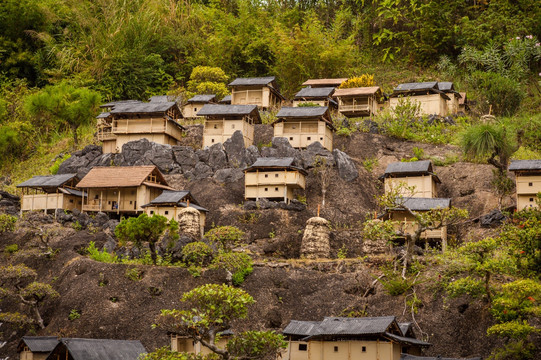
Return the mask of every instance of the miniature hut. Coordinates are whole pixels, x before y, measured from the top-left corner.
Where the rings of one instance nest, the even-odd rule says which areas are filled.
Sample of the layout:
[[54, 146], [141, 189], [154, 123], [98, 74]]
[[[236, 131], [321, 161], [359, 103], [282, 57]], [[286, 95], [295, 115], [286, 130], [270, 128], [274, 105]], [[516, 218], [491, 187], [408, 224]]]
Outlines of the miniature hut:
[[203, 135], [203, 147], [211, 146], [218, 143], [223, 143], [232, 136], [234, 132], [239, 130], [243, 133], [245, 148], [253, 144], [255, 124], [260, 124], [261, 120], [258, 109], [256, 105], [231, 105], [207, 104], [199, 111], [198, 116], [205, 116], [205, 121]]

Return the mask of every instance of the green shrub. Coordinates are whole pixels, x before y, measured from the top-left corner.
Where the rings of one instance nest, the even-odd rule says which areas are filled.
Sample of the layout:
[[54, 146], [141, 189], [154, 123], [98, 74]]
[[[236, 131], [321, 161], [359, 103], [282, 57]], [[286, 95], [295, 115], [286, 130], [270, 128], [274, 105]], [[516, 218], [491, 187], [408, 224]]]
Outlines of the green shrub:
[[232, 274], [232, 281], [234, 285], [238, 285], [242, 284], [244, 280], [248, 275], [252, 273], [253, 269], [253, 265], [252, 258], [248, 255], [244, 253], [221, 252], [214, 259], [212, 263], [213, 268], [226, 270]]
[[142, 279], [142, 272], [138, 269], [134, 267], [135, 268], [128, 268], [125, 273], [125, 277], [133, 281], [138, 281]]
[[96, 261], [107, 263], [118, 263], [119, 261], [118, 256], [117, 256], [106, 251], [105, 249], [100, 252], [96, 247], [94, 242], [92, 240], [86, 250], [89, 254], [90, 258]]
[[205, 234], [205, 238], [206, 238], [213, 243], [217, 244], [222, 250], [227, 251], [231, 250], [231, 248], [238, 245], [240, 241], [244, 236], [244, 232], [236, 227], [232, 226], [219, 226], [221, 227], [216, 227], [210, 230]]
[[472, 86], [476, 91], [478, 96], [477, 101], [478, 110], [484, 113], [488, 113], [491, 106], [492, 110], [492, 114], [497, 116], [501, 115], [506, 116], [510, 116], [515, 114], [519, 108], [523, 97], [523, 92], [518, 82], [493, 72], [485, 72], [477, 71], [472, 74], [470, 80]]
[[184, 263], [189, 266], [197, 266], [201, 267], [209, 264], [212, 258], [212, 250], [206, 243], [198, 241], [186, 244], [182, 250], [181, 253]]
[[61, 157], [56, 159], [54, 163], [49, 169], [50, 173], [54, 175], [58, 173], [59, 168], [62, 163], [71, 157], [71, 154], [65, 154], [65, 155]]
[[341, 127], [336, 131], [336, 135], [341, 136], [350, 137], [354, 131], [354, 130], [351, 129], [346, 127]]
[[309, 102], [302, 102], [297, 105], [299, 107], [319, 107], [321, 106], [317, 103]]
[[72, 309], [69, 314], [68, 316], [68, 320], [72, 321], [80, 318], [81, 316], [81, 315], [78, 310], [74, 309]]
[[7, 232], [11, 232], [15, 230], [15, 226], [17, 219], [17, 217], [7, 214], [0, 214], [0, 234]]
[[12, 244], [10, 245], [6, 245], [4, 249], [5, 253], [10, 254], [12, 254], [18, 251], [19, 249], [17, 244]]

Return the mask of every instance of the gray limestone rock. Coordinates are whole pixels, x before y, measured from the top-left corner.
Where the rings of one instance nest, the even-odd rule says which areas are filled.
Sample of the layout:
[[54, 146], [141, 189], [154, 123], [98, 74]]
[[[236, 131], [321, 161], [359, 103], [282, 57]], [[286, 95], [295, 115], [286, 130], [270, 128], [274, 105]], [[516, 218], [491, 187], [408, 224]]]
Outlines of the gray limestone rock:
[[217, 182], [222, 183], [232, 183], [240, 180], [244, 178], [244, 173], [242, 169], [234, 168], [228, 168], [226, 169], [221, 169], [216, 171], [214, 175], [214, 178]]
[[333, 151], [334, 160], [336, 164], [338, 171], [340, 177], [346, 181], [350, 182], [358, 178], [359, 174], [355, 164], [351, 158], [345, 153], [335, 148]]
[[303, 166], [306, 170], [312, 168], [322, 161], [323, 161], [329, 166], [333, 166], [335, 162], [334, 158], [331, 152], [325, 148], [318, 142], [315, 142], [307, 146], [305, 150], [301, 151], [300, 155], [302, 160]]
[[244, 141], [244, 137], [241, 131], [237, 129], [231, 137], [224, 142], [223, 147], [227, 156], [228, 162], [231, 167], [240, 168], [244, 168], [246, 165], [245, 150]]

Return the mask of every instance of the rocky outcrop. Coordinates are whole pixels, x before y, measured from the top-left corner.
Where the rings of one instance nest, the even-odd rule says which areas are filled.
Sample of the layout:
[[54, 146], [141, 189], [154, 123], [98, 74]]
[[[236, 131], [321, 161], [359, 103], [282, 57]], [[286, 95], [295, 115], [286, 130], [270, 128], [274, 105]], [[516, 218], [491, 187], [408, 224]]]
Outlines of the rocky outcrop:
[[346, 181], [350, 182], [358, 178], [359, 174], [355, 164], [347, 154], [337, 149], [334, 149], [333, 152], [334, 161], [337, 167], [338, 171], [340, 177]]
[[278, 201], [271, 201], [267, 199], [263, 198], [256, 201], [245, 201], [243, 205], [243, 210], [253, 210], [276, 209], [280, 209], [298, 211], [302, 211], [306, 209], [306, 205], [303, 203], [293, 198], [289, 203], [282, 201], [276, 202]]
[[4, 213], [15, 216], [19, 214], [20, 208], [20, 198], [16, 195], [9, 194], [8, 192], [0, 190], [0, 213]]
[[329, 258], [330, 254], [330, 236], [329, 223], [327, 220], [320, 217], [314, 217], [307, 220], [301, 247], [301, 256], [308, 259]]
[[202, 237], [202, 232], [200, 224], [200, 215], [199, 211], [192, 207], [188, 207], [182, 209], [178, 211], [177, 219], [179, 226], [179, 232], [186, 235], [198, 240]]

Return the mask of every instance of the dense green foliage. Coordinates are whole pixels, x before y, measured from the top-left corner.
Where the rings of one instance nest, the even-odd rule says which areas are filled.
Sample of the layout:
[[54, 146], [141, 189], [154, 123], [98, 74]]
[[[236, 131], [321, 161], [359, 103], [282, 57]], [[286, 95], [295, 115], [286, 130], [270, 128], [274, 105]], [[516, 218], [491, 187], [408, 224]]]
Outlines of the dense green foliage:
[[0, 214], [0, 234], [7, 232], [14, 231], [17, 219], [16, 217], [8, 214], [2, 214], [4, 213]]

